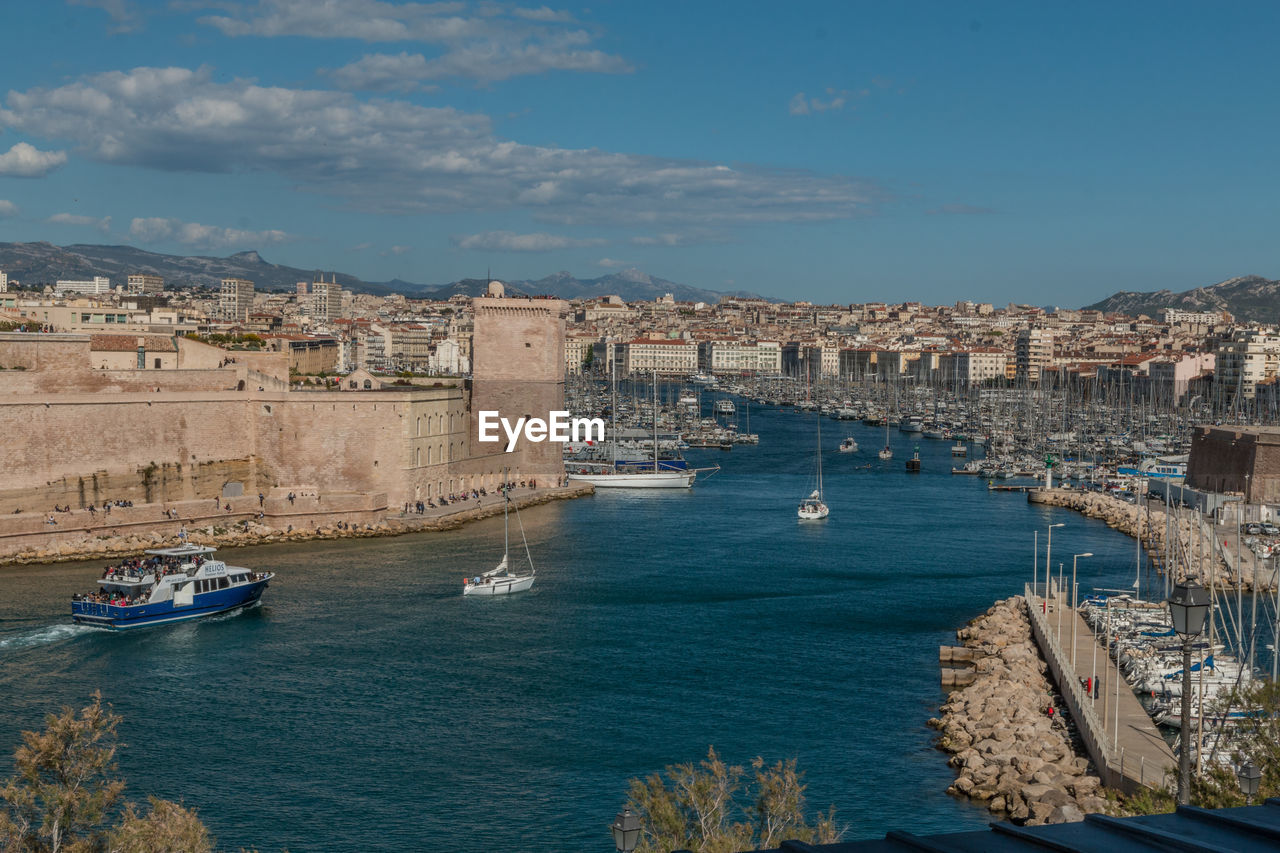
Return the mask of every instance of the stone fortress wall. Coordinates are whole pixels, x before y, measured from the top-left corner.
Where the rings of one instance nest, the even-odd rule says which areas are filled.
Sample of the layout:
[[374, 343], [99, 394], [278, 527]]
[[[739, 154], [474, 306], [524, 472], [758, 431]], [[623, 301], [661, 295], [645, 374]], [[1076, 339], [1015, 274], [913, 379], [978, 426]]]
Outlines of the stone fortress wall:
[[557, 300], [481, 299], [476, 312], [476, 381], [447, 386], [359, 391], [289, 391], [283, 354], [230, 352], [179, 338], [178, 370], [93, 370], [86, 335], [0, 334], [0, 368], [0, 382], [0, 434], [4, 434], [5, 478], [0, 484], [0, 524], [18, 508], [27, 513], [48, 513], [55, 504], [78, 508], [110, 499], [150, 503], [210, 499], [238, 490], [249, 496], [276, 489], [325, 493], [378, 494], [391, 507], [474, 489], [496, 487], [508, 468], [510, 478], [549, 485], [561, 476], [560, 445], [525, 443], [509, 455], [502, 444], [477, 443], [475, 410], [482, 407], [542, 417], [563, 406], [564, 303]]
[[560, 474], [563, 470], [561, 445], [551, 442], [531, 443], [521, 440], [514, 454], [504, 453], [505, 441], [492, 444], [478, 442], [478, 413], [485, 410], [496, 411], [512, 422], [523, 415], [546, 419], [550, 411], [564, 409], [564, 360], [565, 326], [569, 305], [564, 300], [486, 297], [474, 299], [473, 364], [473, 388], [469, 436], [474, 453], [489, 456], [520, 456], [520, 462], [527, 470]]
[[1280, 504], [1280, 427], [1201, 426], [1193, 436], [1186, 481], [1193, 488], [1216, 492], [1236, 492], [1244, 494], [1248, 503]]

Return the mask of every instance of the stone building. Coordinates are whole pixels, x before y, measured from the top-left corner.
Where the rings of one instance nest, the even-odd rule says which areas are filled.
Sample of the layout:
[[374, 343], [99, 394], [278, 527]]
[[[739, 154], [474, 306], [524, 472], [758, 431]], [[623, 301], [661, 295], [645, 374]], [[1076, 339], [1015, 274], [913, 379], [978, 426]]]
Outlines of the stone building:
[[1280, 427], [1201, 426], [1194, 433], [1186, 480], [1187, 484], [1198, 489], [1220, 493], [1242, 493], [1248, 503], [1280, 504]]
[[149, 354], [142, 370], [136, 367], [138, 335], [122, 336], [113, 363], [104, 367], [92, 360], [108, 350], [94, 349], [90, 335], [0, 333], [0, 364], [25, 369], [0, 371], [0, 429], [6, 437], [6, 481], [0, 485], [0, 512], [46, 511], [57, 503], [80, 507], [112, 498], [155, 503], [279, 489], [331, 494], [361, 494], [389, 507], [498, 485], [504, 477], [550, 485], [563, 474], [560, 444], [519, 442], [514, 452], [477, 440], [476, 409], [494, 409], [506, 416], [530, 415], [543, 418], [563, 407], [563, 346], [565, 303], [556, 300], [476, 299], [475, 333], [477, 361], [473, 381], [447, 380], [420, 385], [390, 383], [354, 394], [344, 390], [289, 390], [287, 353], [227, 351], [181, 337], [169, 339], [176, 348], [176, 367], [154, 368]]

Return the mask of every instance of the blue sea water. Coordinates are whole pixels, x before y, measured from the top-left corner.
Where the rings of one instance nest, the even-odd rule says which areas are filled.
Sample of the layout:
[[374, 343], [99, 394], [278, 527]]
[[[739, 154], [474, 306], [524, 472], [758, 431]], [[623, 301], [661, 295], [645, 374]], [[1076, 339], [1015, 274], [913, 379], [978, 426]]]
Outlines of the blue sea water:
[[[989, 493], [980, 478], [952, 476], [949, 443], [891, 431], [895, 459], [876, 461], [884, 430], [824, 420], [824, 474], [830, 519], [800, 523], [794, 508], [813, 486], [816, 416], [776, 410], [751, 412], [761, 445], [690, 454], [696, 464], [719, 463], [724, 469], [681, 494], [614, 492], [524, 510], [521, 517], [540, 576], [529, 593], [486, 600], [461, 596], [461, 579], [496, 564], [503, 543], [500, 516], [451, 532], [380, 539], [269, 546], [222, 552], [231, 563], [278, 572], [262, 606], [242, 614], [118, 635], [70, 625], [68, 598], [93, 586], [101, 563], [0, 568], [0, 773], [8, 774], [21, 730], [39, 728], [47, 711], [84, 704], [95, 689], [123, 716], [120, 768], [134, 800], [153, 794], [195, 806], [225, 848], [312, 850], [611, 851], [607, 826], [625, 798], [628, 779], [704, 757], [710, 744], [730, 763], [798, 757], [813, 810], [833, 805], [850, 838], [879, 837], [891, 829], [936, 832], [982, 827], [989, 815], [943, 793], [954, 777], [925, 723], [941, 703], [937, 646], [954, 643], [956, 629], [1032, 579], [1033, 534], [1055, 521], [1053, 559], [1071, 573], [1071, 553], [1094, 552], [1080, 563], [1081, 588], [1131, 586], [1136, 572], [1133, 540], [1069, 511], [1030, 506], [1022, 494]], [[843, 435], [855, 434], [863, 450], [851, 455], [834, 451]], [[905, 474], [904, 461], [918, 445], [924, 472]]]

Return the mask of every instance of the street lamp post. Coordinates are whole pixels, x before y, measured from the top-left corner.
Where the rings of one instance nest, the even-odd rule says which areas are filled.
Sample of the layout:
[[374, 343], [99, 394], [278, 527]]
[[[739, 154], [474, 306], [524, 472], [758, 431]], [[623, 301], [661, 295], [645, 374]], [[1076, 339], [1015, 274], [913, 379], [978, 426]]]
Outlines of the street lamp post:
[[1183, 658], [1181, 716], [1181, 750], [1179, 758], [1177, 801], [1179, 805], [1190, 805], [1190, 753], [1191, 731], [1191, 655], [1193, 642], [1202, 632], [1210, 604], [1209, 593], [1196, 582], [1185, 582], [1176, 586], [1168, 600], [1168, 604], [1174, 631], [1181, 638], [1183, 645]]
[[1047, 602], [1049, 583], [1051, 576], [1051, 548], [1052, 530], [1055, 528], [1064, 527], [1065, 523], [1048, 524], [1048, 534], [1046, 550], [1046, 588], [1045, 592], [1046, 602], [1044, 611], [1047, 615]]
[[1246, 796], [1246, 805], [1251, 805], [1253, 796], [1257, 794], [1262, 776], [1261, 772], [1251, 761], [1247, 761], [1237, 772], [1237, 777], [1241, 791]]
[[616, 815], [611, 830], [617, 853], [632, 853], [638, 845], [640, 833], [640, 820], [628, 807], [624, 807], [623, 811]]
[[1077, 585], [1077, 560], [1082, 557], [1088, 558], [1094, 555], [1090, 552], [1073, 555], [1073, 582], [1072, 586], [1073, 592], [1072, 607], [1073, 611], [1072, 628], [1072, 656], [1071, 660], [1073, 672], [1075, 671], [1076, 663], [1076, 646], [1078, 614], [1077, 610], [1078, 606]]

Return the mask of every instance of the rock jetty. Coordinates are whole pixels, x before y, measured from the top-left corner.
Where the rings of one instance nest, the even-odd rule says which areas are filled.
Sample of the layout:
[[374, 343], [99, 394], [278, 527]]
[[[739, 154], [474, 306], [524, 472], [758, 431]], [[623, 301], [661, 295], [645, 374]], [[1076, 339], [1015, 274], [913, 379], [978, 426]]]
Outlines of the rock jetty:
[[1057, 712], [1051, 717], [1046, 713], [1053, 700], [1053, 687], [1046, 676], [1047, 667], [1033, 639], [1022, 595], [998, 602], [956, 634], [964, 646], [973, 650], [976, 677], [972, 684], [949, 694], [940, 719], [930, 719], [930, 726], [940, 731], [937, 746], [952, 755], [948, 763], [959, 772], [948, 793], [986, 804], [992, 813], [1017, 824], [1032, 825], [1081, 821], [1086, 813], [1107, 812], [1099, 777], [1091, 772], [1091, 763], [1074, 749], [1066, 720]]

